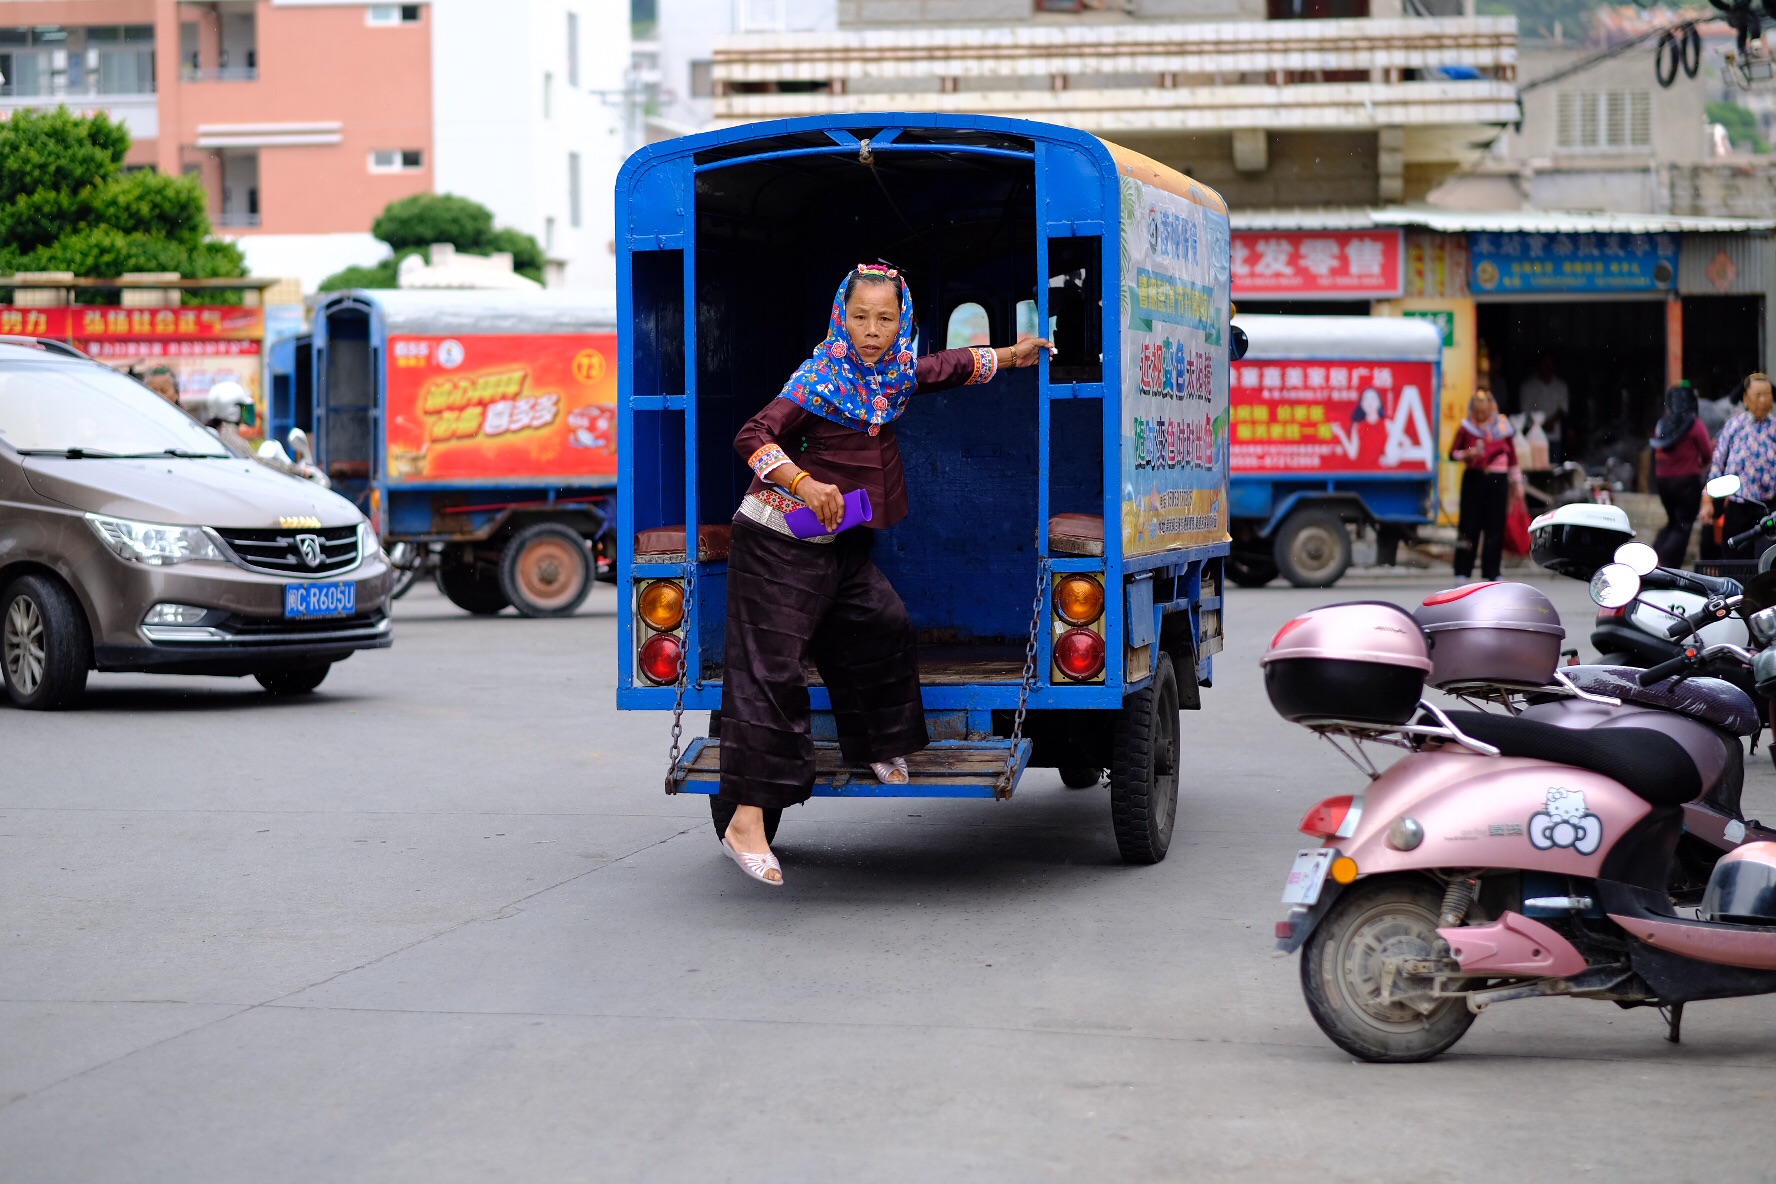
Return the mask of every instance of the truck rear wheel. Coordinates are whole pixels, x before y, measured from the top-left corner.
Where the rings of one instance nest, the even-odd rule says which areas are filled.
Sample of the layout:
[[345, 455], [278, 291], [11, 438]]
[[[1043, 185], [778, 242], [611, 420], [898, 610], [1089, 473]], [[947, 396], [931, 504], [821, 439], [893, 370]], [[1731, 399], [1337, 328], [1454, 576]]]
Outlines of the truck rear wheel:
[[446, 558], [439, 568], [436, 577], [439, 588], [452, 603], [468, 612], [478, 615], [496, 615], [510, 603], [501, 587], [497, 576], [471, 561]]
[[1178, 688], [1170, 657], [1162, 652], [1149, 687], [1125, 698], [1113, 725], [1110, 777], [1112, 824], [1122, 860], [1134, 864], [1156, 864], [1166, 857], [1175, 822], [1181, 742]]
[[1270, 556], [1245, 552], [1235, 551], [1228, 558], [1226, 569], [1228, 577], [1237, 586], [1250, 588], [1261, 587], [1271, 582], [1279, 574], [1276, 563]]
[[594, 573], [591, 553], [580, 533], [559, 523], [538, 523], [519, 531], [505, 546], [500, 559], [500, 587], [506, 599], [526, 618], [563, 617], [572, 615], [584, 601], [592, 585]]
[[1351, 540], [1342, 520], [1336, 513], [1322, 509], [1303, 509], [1291, 514], [1278, 531], [1275, 544], [1275, 559], [1282, 575], [1295, 587], [1326, 587], [1335, 583], [1349, 567], [1351, 558]]

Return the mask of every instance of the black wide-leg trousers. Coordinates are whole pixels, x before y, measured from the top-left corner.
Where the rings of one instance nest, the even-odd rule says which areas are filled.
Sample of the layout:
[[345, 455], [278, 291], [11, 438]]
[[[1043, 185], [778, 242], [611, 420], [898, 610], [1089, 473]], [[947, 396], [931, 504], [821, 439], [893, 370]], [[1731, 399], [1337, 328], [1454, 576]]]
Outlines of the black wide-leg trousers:
[[880, 762], [919, 751], [929, 743], [918, 680], [915, 632], [902, 600], [869, 556], [874, 533], [867, 528], [849, 530], [827, 545], [806, 543], [738, 519], [734, 522], [728, 560], [726, 646], [721, 719], [721, 799], [736, 804], [780, 809], [809, 799], [816, 774], [805, 661], [811, 657], [831, 698], [842, 755], [850, 763]]

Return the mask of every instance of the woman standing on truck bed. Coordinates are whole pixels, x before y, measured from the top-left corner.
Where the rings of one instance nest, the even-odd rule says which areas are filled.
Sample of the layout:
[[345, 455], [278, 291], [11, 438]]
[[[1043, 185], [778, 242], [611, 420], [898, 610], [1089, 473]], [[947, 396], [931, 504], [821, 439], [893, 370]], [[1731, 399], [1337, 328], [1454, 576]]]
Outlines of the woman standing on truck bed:
[[[721, 800], [736, 807], [722, 838], [723, 848], [748, 876], [771, 885], [782, 884], [781, 867], [767, 843], [763, 810], [799, 804], [811, 795], [816, 769], [803, 659], [812, 656], [831, 697], [842, 755], [850, 762], [869, 762], [883, 783], [906, 783], [906, 756], [928, 745], [916, 660], [916, 636], [904, 604], [869, 556], [874, 532], [907, 516], [905, 480], [893, 426], [915, 393], [989, 382], [1001, 366], [1028, 367], [1050, 343], [1035, 337], [1007, 347], [949, 349], [914, 360], [913, 298], [898, 270], [884, 265], [860, 265], [848, 274], [834, 298], [827, 336], [776, 397], [741, 428], [734, 446], [756, 474], [734, 520], [727, 579], [726, 667], [721, 714]], [[806, 505], [830, 534], [798, 539], [784, 517]], [[867, 493], [870, 517], [842, 532], [847, 491]]]

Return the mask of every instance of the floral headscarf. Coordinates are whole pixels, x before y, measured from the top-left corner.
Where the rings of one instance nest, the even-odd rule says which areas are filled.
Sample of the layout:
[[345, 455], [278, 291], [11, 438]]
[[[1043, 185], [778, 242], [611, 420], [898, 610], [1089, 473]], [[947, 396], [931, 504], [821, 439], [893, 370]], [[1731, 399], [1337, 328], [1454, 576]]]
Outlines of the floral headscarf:
[[[832, 304], [828, 334], [810, 358], [799, 366], [778, 396], [792, 400], [820, 417], [873, 436], [903, 413], [918, 383], [913, 351], [914, 323], [910, 290], [895, 269], [873, 265], [860, 265], [841, 282]], [[865, 362], [857, 351], [844, 324], [845, 287], [857, 276], [874, 276], [900, 282], [900, 320], [895, 344], [874, 365]]]

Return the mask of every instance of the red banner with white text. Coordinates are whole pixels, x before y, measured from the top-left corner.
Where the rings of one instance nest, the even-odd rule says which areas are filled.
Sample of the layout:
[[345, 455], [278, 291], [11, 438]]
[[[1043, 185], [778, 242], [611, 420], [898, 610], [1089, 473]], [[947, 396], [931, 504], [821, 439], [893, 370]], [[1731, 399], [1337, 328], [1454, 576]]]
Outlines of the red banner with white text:
[[1402, 295], [1404, 284], [1403, 232], [1395, 229], [1364, 231], [1235, 231], [1232, 236], [1232, 293], [1237, 300], [1262, 298], [1336, 300], [1393, 298]]

